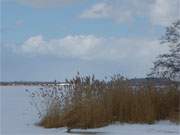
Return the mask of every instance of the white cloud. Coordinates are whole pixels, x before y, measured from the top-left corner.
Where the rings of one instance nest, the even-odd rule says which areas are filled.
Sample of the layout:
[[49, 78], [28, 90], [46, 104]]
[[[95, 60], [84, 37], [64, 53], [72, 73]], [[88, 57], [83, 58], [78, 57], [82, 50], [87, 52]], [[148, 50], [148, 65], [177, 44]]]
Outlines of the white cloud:
[[41, 8], [48, 7], [61, 6], [67, 4], [74, 3], [72, 2], [83, 1], [81, 0], [15, 0], [19, 3], [20, 3], [32, 6], [32, 7]]
[[111, 5], [109, 5], [106, 3], [99, 3], [95, 5], [93, 5], [93, 7], [89, 10], [87, 10], [83, 13], [82, 13], [80, 17], [85, 18], [98, 18], [109, 17], [109, 11], [110, 13], [112, 9]]
[[93, 35], [83, 35], [67, 36], [63, 38], [46, 40], [40, 35], [32, 37], [31, 37], [25, 41], [22, 45], [18, 46], [17, 46], [16, 50], [18, 53], [22, 53], [26, 55], [30, 55], [34, 56], [45, 55], [59, 57], [64, 58], [73, 58], [87, 60], [108, 60], [119, 61], [124, 60], [124, 61], [128, 60], [143, 61], [152, 61], [158, 54], [163, 52], [167, 50], [166, 46], [159, 45], [158, 41], [154, 40], [146, 39], [124, 38], [110, 37], [112, 38], [97, 37]]
[[154, 4], [155, 5], [151, 7], [151, 10], [150, 15], [152, 23], [157, 24], [168, 25], [174, 21], [174, 20], [179, 19], [180, 19], [180, 0], [156, 0]]
[[99, 3], [97, 3], [88, 9], [83, 12], [80, 16], [82, 18], [108, 18], [114, 21], [119, 22], [127, 22], [131, 21], [136, 18], [134, 17], [140, 16], [144, 16], [149, 18], [152, 24], [159, 25], [167, 25], [179, 18], [180, 18], [180, 13], [177, 11], [179, 11], [180, 1], [178, 0], [120, 0], [122, 1], [116, 0], [106, 0], [106, 1]]

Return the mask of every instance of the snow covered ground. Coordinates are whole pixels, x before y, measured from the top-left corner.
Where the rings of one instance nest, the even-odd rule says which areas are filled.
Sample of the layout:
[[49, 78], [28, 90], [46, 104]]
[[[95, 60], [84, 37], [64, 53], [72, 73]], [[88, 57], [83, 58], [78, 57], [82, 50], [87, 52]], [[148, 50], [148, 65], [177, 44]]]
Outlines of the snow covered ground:
[[[1, 123], [0, 127], [1, 135], [68, 135], [70, 134], [66, 133], [66, 128], [50, 129], [45, 129], [41, 127], [35, 126], [35, 123], [37, 123], [39, 119], [38, 120], [37, 114], [34, 108], [30, 105], [29, 100], [28, 94], [24, 90], [29, 88], [23, 86], [21, 87], [1, 87], [0, 90], [0, 96], [1, 100], [0, 107], [0, 119]], [[105, 135], [180, 135], [180, 125], [176, 125], [167, 121], [163, 121], [152, 125], [142, 124], [118, 124], [110, 125], [106, 127], [95, 129], [82, 130], [78, 129], [74, 129], [71, 134], [78, 135], [86, 135], [90, 134]], [[33, 89], [35, 88], [31, 88], [29, 89]]]

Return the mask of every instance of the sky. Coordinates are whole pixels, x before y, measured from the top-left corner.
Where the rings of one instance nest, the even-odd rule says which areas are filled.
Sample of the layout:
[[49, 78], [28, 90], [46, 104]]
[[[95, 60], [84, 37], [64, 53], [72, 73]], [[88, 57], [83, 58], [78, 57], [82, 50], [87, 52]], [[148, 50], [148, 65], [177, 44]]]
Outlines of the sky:
[[180, 2], [179, 0], [1, 0], [1, 23], [0, 27], [1, 33], [0, 43], [1, 63], [1, 81], [19, 81], [23, 80], [28, 81], [51, 81], [56, 80], [63, 81], [67, 78], [72, 78], [78, 71], [83, 75], [90, 75], [95, 74], [97, 78], [102, 78], [111, 76], [115, 74], [120, 74], [128, 78], [141, 77], [145, 77], [150, 72], [150, 68], [153, 67], [153, 63], [158, 55], [168, 51], [168, 46], [160, 44], [160, 39], [165, 32], [165, 28], [175, 21], [180, 18], [179, 10]]

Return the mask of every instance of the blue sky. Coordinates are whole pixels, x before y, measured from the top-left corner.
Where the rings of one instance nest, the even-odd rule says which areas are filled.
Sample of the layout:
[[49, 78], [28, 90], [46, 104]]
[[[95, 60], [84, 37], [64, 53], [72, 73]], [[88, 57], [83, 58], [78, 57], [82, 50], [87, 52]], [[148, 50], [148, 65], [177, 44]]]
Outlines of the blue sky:
[[1, 5], [1, 46], [1, 80], [7, 81], [22, 80], [53, 80], [57, 79], [62, 81], [66, 78], [71, 78], [78, 70], [83, 74], [95, 74], [99, 78], [101, 78], [118, 73], [128, 77], [145, 77], [149, 71], [156, 56], [167, 51], [167, 46], [160, 45], [158, 40], [164, 33], [166, 27], [179, 18], [179, 0], [94, 0], [2, 0]]

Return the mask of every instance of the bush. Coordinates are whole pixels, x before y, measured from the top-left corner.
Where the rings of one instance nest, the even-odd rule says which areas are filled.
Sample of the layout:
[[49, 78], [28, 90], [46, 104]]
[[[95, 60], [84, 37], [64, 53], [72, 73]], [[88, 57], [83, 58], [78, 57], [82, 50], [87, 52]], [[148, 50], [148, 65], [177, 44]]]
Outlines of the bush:
[[[44, 100], [43, 103], [46, 107], [41, 114], [41, 120], [39, 124], [40, 125], [47, 128], [59, 127], [78, 128], [92, 128], [101, 127], [114, 122], [143, 123], [147, 123], [151, 124], [158, 120], [164, 120], [179, 121], [180, 107], [180, 92], [176, 86], [172, 85], [167, 85], [162, 88], [158, 88], [148, 82], [140, 86], [136, 87], [132, 87], [129, 82], [129, 80], [119, 75], [115, 75], [109, 81], [95, 79], [95, 76], [88, 76], [82, 77], [78, 74], [76, 77], [71, 80], [65, 81], [71, 85], [67, 89], [62, 89], [57, 86], [50, 87], [41, 89], [41, 91], [36, 93], [30, 93], [34, 97], [38, 97]], [[42, 110], [41, 108], [36, 110]], [[42, 105], [39, 106], [42, 108]]]

